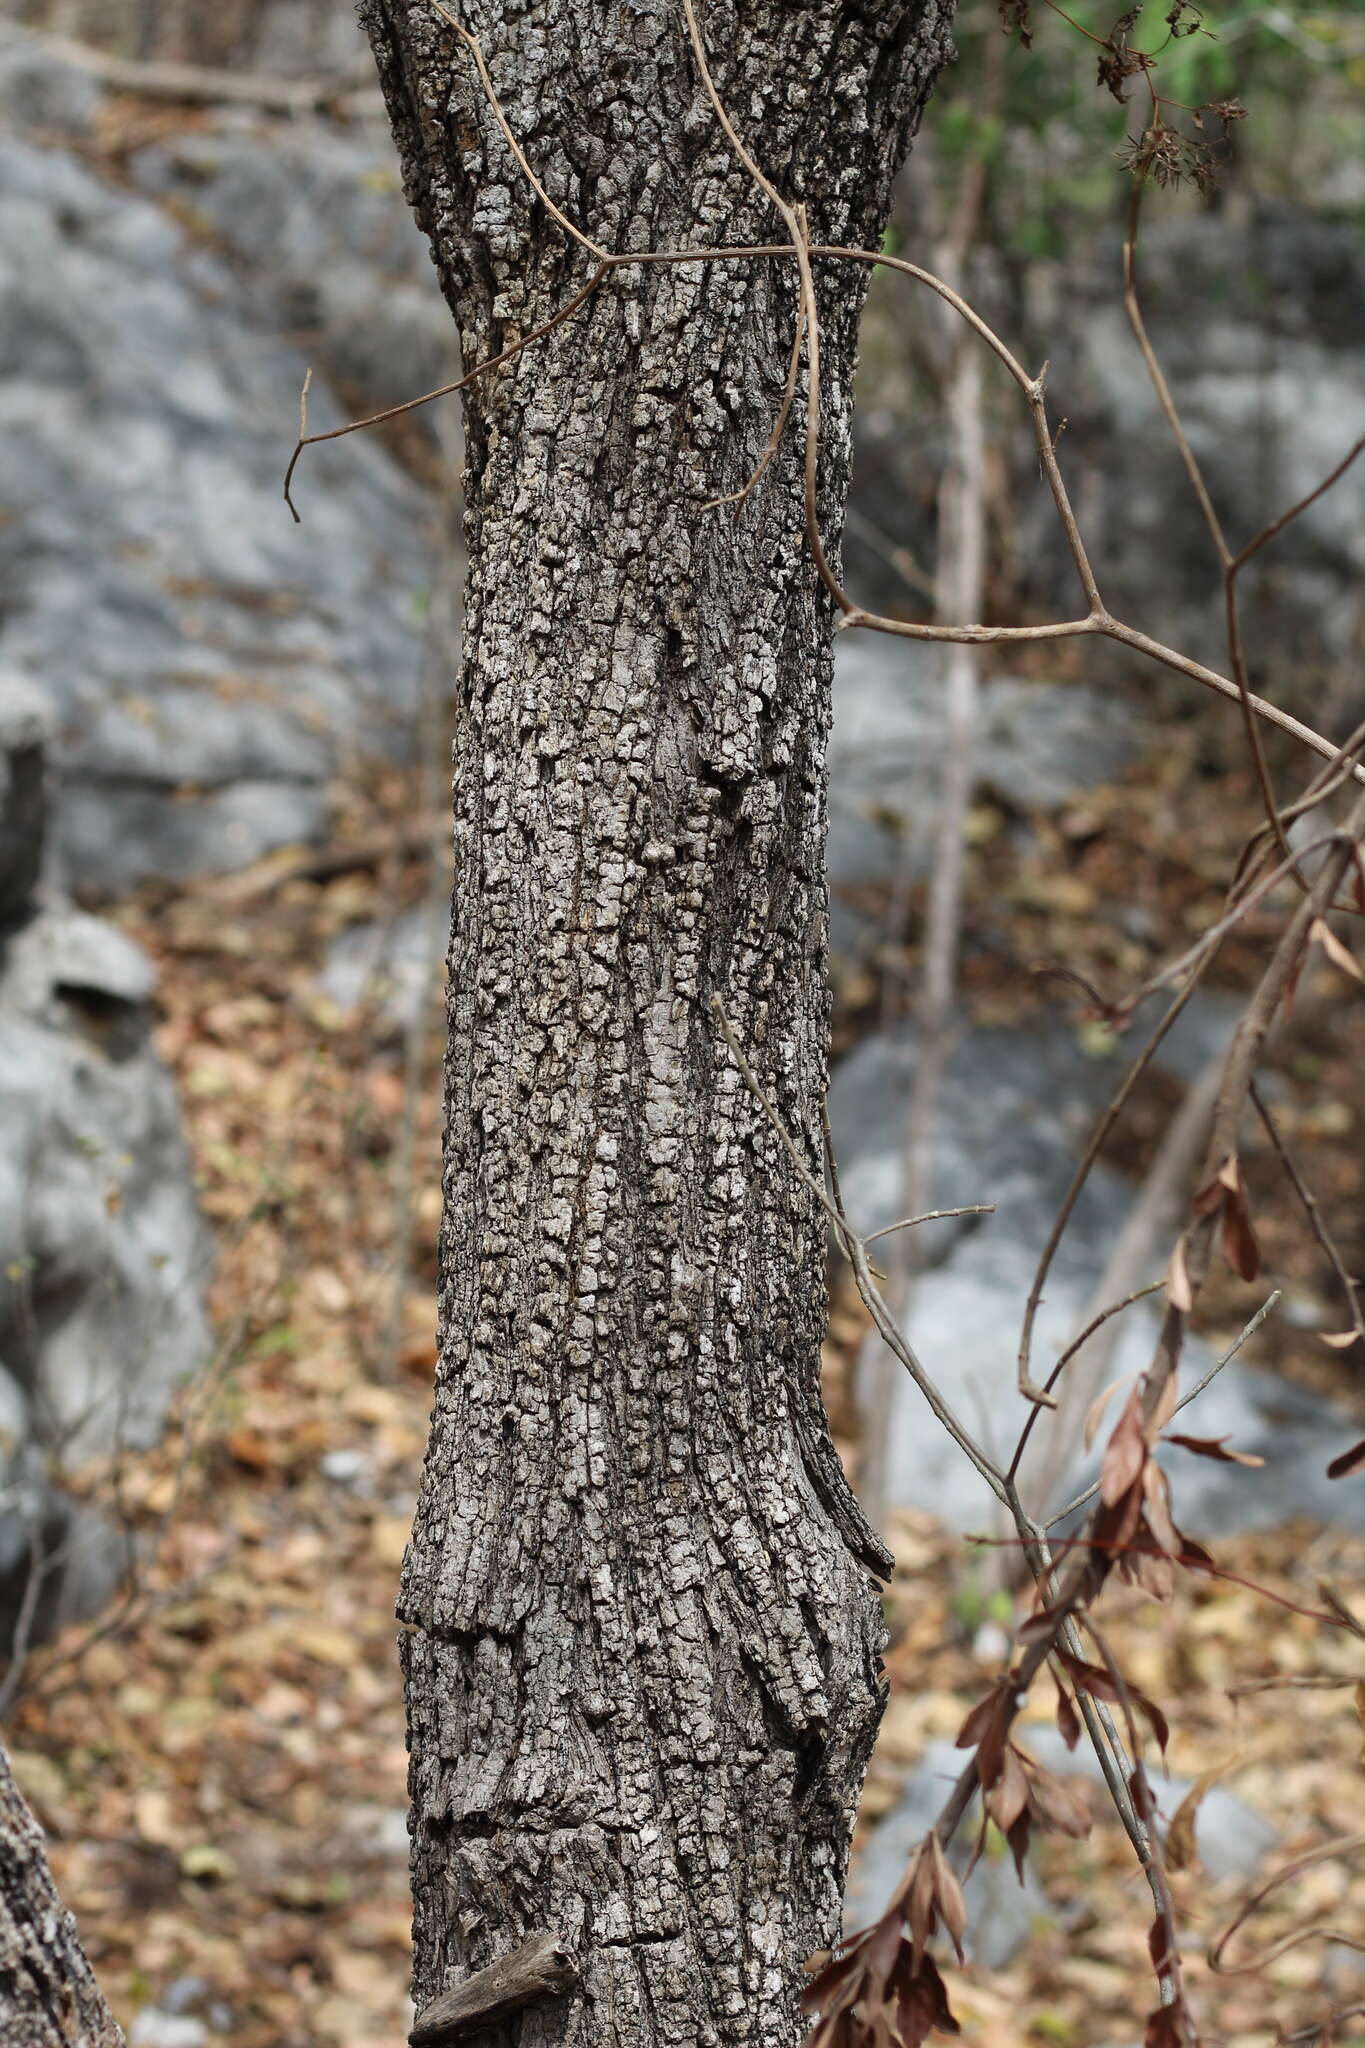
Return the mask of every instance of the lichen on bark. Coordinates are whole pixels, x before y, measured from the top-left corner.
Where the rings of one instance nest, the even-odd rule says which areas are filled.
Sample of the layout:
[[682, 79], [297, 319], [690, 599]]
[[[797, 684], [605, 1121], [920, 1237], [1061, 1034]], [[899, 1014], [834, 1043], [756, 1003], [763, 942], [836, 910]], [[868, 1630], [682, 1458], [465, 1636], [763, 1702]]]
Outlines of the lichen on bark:
[[[734, 1069], [709, 1006], [717, 992], [786, 1126], [817, 1172], [827, 1051], [825, 832], [832, 617], [803, 541], [798, 428], [740, 513], [702, 508], [749, 473], [779, 406], [798, 300], [788, 259], [615, 270], [574, 319], [468, 389], [466, 646], [454, 754], [455, 849], [439, 1366], [431, 1437], [400, 1599], [408, 1703], [418, 2006], [541, 1931], [572, 1947], [582, 1983], [490, 2028], [480, 2040], [609, 2048], [794, 2043], [803, 1958], [836, 1934], [852, 1812], [882, 1703], [877, 1550], [839, 1471], [819, 1396], [825, 1238], [820, 1212]], [[656, 0], [469, 0], [459, 16], [479, 39], [507, 119], [555, 202], [611, 251], [785, 239], [717, 128], [676, 6]], [[769, 174], [824, 241], [876, 244], [907, 140], [949, 45], [946, 3], [757, 3], [708, 9], [704, 27], [725, 103]], [[590, 275], [591, 262], [551, 220], [516, 168], [460, 40], [424, 0], [363, 0], [410, 196], [472, 365], [546, 320]], [[861, 269], [822, 262], [822, 516], [832, 545], [844, 504]]]

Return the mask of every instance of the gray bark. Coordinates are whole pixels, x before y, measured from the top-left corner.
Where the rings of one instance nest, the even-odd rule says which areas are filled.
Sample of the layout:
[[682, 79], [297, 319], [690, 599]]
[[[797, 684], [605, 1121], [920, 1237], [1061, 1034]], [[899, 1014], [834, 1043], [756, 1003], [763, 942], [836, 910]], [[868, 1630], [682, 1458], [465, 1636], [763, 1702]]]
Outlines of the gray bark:
[[[802, 540], [799, 427], [739, 517], [703, 502], [742, 483], [766, 441], [782, 390], [797, 303], [791, 263], [768, 260], [616, 271], [575, 319], [469, 390], [467, 644], [453, 774], [457, 872], [452, 944], [439, 1370], [432, 1433], [400, 1599], [408, 1703], [418, 2010], [539, 1934], [571, 1954], [578, 1979], [480, 2030], [479, 2042], [618, 2048], [795, 2042], [803, 1958], [836, 1934], [852, 1813], [883, 1698], [877, 1546], [839, 1472], [818, 1393], [824, 1302], [822, 1217], [733, 1068], [708, 1005], [715, 992], [814, 1170], [827, 1054], [825, 804], [831, 617]], [[465, 0], [511, 125], [556, 202], [611, 250], [786, 239], [730, 154], [704, 97], [678, 9], [659, 0]], [[723, 96], [757, 155], [821, 240], [877, 243], [897, 166], [948, 46], [948, 0], [754, 1], [710, 8], [705, 24]], [[364, 0], [405, 176], [471, 365], [495, 353], [563, 305], [592, 270], [525, 187], [455, 35], [421, 0]], [[846, 494], [851, 376], [864, 273], [826, 261], [817, 267], [826, 353], [822, 509], [832, 543]]]
[[58, 1898], [47, 1861], [42, 1832], [16, 1786], [4, 1748], [0, 1744], [0, 2048], [122, 2048], [124, 2038], [100, 1992], [79, 1940], [75, 1923]]

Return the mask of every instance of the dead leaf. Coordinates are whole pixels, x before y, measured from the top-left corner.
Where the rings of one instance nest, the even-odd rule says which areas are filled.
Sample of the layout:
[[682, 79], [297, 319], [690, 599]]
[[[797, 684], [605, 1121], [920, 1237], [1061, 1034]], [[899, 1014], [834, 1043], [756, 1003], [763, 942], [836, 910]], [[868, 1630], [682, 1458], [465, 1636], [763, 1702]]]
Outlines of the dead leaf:
[[1113, 1395], [1126, 1381], [1117, 1380], [1112, 1382], [1101, 1391], [1091, 1403], [1086, 1414], [1083, 1429], [1083, 1440], [1086, 1450], [1091, 1448], [1098, 1430], [1105, 1408]]
[[1179, 1446], [1201, 1456], [1218, 1461], [1235, 1463], [1243, 1466], [1256, 1468], [1264, 1466], [1265, 1460], [1258, 1455], [1239, 1452], [1228, 1447], [1229, 1438], [1202, 1438], [1169, 1432], [1162, 1440], [1166, 1443]]
[[1138, 1394], [1133, 1390], [1106, 1447], [1101, 1467], [1100, 1484], [1101, 1499], [1106, 1506], [1112, 1506], [1122, 1498], [1140, 1477], [1149, 1454], [1144, 1432]]
[[1310, 926], [1309, 939], [1321, 945], [1327, 958], [1358, 981], [1365, 982], [1365, 974], [1351, 952], [1332, 930], [1326, 920], [1318, 918]]
[[1199, 1866], [1196, 1821], [1199, 1808], [1207, 1791], [1216, 1780], [1217, 1773], [1209, 1772], [1196, 1779], [1177, 1807], [1166, 1835], [1165, 1856], [1168, 1866], [1174, 1870], [1193, 1870]]
[[1365, 1438], [1351, 1449], [1331, 1462], [1327, 1468], [1328, 1479], [1334, 1480], [1348, 1476], [1365, 1466]]

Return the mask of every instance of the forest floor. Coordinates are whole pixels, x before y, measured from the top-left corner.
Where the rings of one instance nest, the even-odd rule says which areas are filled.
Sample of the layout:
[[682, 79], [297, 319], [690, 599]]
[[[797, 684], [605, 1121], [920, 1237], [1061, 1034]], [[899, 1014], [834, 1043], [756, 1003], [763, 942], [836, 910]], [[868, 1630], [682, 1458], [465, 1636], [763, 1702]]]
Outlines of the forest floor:
[[[118, 914], [158, 961], [163, 1047], [177, 1074], [218, 1263], [211, 1299], [221, 1347], [160, 1450], [81, 1478], [92, 1499], [119, 1502], [142, 1546], [138, 1581], [112, 1613], [31, 1655], [9, 1733], [17, 1775], [50, 1834], [57, 1878], [121, 2018], [165, 2002], [235, 2048], [400, 2048], [408, 2025], [404, 1745], [392, 1605], [425, 1434], [434, 1366], [441, 1000], [436, 966], [421, 1028], [405, 1034], [374, 1002], [343, 1013], [316, 988], [327, 940], [356, 923], [420, 909], [431, 893], [408, 784], [394, 773], [346, 796], [325, 864], [287, 853], [244, 875], [138, 900]], [[1216, 1886], [1193, 1864], [1174, 1875], [1195, 2006], [1209, 2038], [1241, 2048], [1314, 2039], [1328, 2011], [1365, 1999], [1365, 1965], [1333, 1934], [1304, 1942], [1248, 1975], [1212, 1976], [1204, 1954], [1250, 1893], [1280, 1866], [1360, 1827], [1364, 1642], [1321, 1622], [1321, 1579], [1360, 1599], [1365, 1539], [1301, 1525], [1216, 1546], [1227, 1579], [1187, 1581], [1164, 1610], [1131, 1588], [1106, 1593], [1109, 1638], [1130, 1677], [1171, 1711], [1173, 1774], [1228, 1786], [1276, 1831], [1269, 1859]], [[1162, 761], [1034, 829], [1026, 854], [981, 811], [973, 828], [972, 918], [991, 942], [967, 944], [966, 995], [975, 1016], [993, 1022], [1043, 1000], [1024, 963], [1049, 954], [1108, 987], [1144, 968], [1104, 905], [1143, 896], [1170, 951], [1214, 908], [1248, 812], [1245, 790], [1215, 805], [1182, 802], [1198, 728]], [[1085, 1788], [1095, 1822], [1087, 1840], [1044, 1838], [1037, 1865], [1056, 1910], [1004, 1969], [947, 1968], [964, 2038], [994, 2048], [1130, 2048], [1154, 2000], [1146, 1934], [1151, 1915], [1125, 1839], [1097, 1790]], [[901, 1516], [893, 1532], [899, 1570], [889, 1596], [891, 1700], [868, 1787], [864, 1821], [886, 1811], [929, 1740], [951, 1739], [998, 1671], [1012, 1604], [991, 1586], [984, 1555], [925, 1516]], [[1281, 1061], [1295, 1130], [1311, 1140], [1316, 1191], [1365, 1254], [1361, 1153], [1365, 1074], [1336, 1018], [1348, 985], [1327, 965], [1304, 978], [1300, 1035]], [[1322, 1860], [1273, 1892], [1232, 1946], [1234, 1962], [1308, 1924], [1365, 1933], [1365, 1858]], [[1323, 1257], [1257, 1153], [1247, 1164], [1268, 1275], [1327, 1302], [1333, 1285]], [[1286, 1322], [1271, 1353], [1282, 1370], [1360, 1401], [1359, 1361]], [[831, 1405], [844, 1450], [856, 1467], [858, 1424], [847, 1390], [863, 1312], [840, 1290], [828, 1350]], [[838, 1039], [845, 1046], [885, 1012], [886, 952], [839, 990]], [[1161, 1127], [1159, 1092], [1129, 1127], [1126, 1163], [1140, 1171]], [[1235, 987], [1258, 953], [1255, 928], [1226, 954], [1222, 970]], [[1210, 1327], [1236, 1326], [1249, 1290], [1209, 1303]], [[1343, 2020], [1337, 2040], [1365, 2040], [1365, 2020]]]

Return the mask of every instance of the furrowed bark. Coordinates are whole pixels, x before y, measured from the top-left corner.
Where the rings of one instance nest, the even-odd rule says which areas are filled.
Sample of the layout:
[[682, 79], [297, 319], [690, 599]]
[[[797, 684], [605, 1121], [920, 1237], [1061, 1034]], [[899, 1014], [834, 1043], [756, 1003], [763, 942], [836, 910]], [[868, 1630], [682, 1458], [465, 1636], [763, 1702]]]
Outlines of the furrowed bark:
[[16, 1786], [4, 1748], [0, 1744], [0, 2048], [123, 2048], [124, 2038], [95, 1981], [72, 1918], [58, 1898], [48, 1864], [42, 1832]]
[[[819, 1107], [827, 1060], [825, 798], [831, 619], [802, 538], [799, 425], [739, 514], [702, 505], [742, 484], [765, 445], [781, 397], [798, 305], [793, 263], [765, 260], [614, 270], [577, 316], [467, 392], [469, 579], [465, 663], [453, 769], [457, 874], [452, 939], [440, 1355], [432, 1433], [400, 1599], [408, 1703], [418, 2010], [541, 1934], [571, 1953], [580, 1981], [480, 2030], [479, 2042], [619, 2048], [795, 2042], [803, 1958], [836, 1935], [851, 1816], [883, 1698], [880, 1603], [867, 1567], [885, 1563], [839, 1472], [819, 1397], [824, 1223], [729, 1060], [709, 1004], [717, 992], [784, 1121], [819, 1172]], [[468, 0], [460, 17], [481, 42], [510, 126], [557, 204], [611, 251], [786, 240], [717, 129], [676, 7], [586, 0]], [[819, 240], [877, 243], [895, 171], [949, 44], [946, 0], [792, 4], [711, 7], [703, 23], [721, 91], [742, 134]], [[594, 268], [538, 204], [506, 147], [461, 40], [423, 0], [363, 0], [409, 191], [472, 366], [547, 320]], [[819, 266], [824, 335], [823, 517], [832, 544], [846, 494], [851, 376], [863, 284], [855, 266]]]

